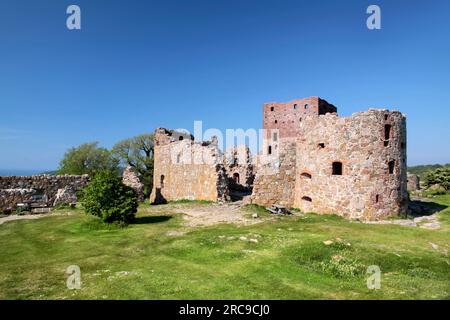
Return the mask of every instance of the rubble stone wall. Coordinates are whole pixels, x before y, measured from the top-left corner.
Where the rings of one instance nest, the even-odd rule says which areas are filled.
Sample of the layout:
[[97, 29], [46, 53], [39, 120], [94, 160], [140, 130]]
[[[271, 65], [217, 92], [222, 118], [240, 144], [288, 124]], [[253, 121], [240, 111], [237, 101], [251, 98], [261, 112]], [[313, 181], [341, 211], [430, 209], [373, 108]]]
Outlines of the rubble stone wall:
[[407, 175], [407, 185], [408, 191], [417, 191], [421, 189], [420, 184], [420, 179], [418, 175], [409, 173]]
[[254, 180], [255, 176], [254, 169], [252, 162], [252, 157], [250, 151], [248, 147], [244, 145], [240, 145], [226, 150], [224, 159], [225, 169], [228, 177], [229, 185], [231, 189], [240, 190], [251, 190]]
[[140, 173], [133, 167], [131, 166], [127, 166], [123, 172], [122, 181], [123, 184], [133, 188], [138, 196], [138, 200], [142, 203], [145, 199], [144, 190], [144, 185], [142, 182], [142, 177]]
[[166, 201], [170, 201], [186, 199], [191, 200], [205, 200], [209, 201], [228, 200], [229, 196], [228, 179], [223, 162], [223, 156], [220, 151], [216, 141], [210, 141], [197, 143], [190, 139], [173, 139], [174, 132], [161, 128], [156, 130], [155, 135], [154, 158], [154, 184], [150, 200], [151, 202], [162, 203]]
[[26, 201], [28, 201], [37, 196], [43, 196], [45, 204], [50, 207], [54, 204], [58, 194], [62, 194], [63, 190], [71, 190], [74, 192], [78, 191], [88, 183], [89, 177], [86, 175], [79, 176], [75, 175], [51, 176], [52, 175], [36, 175], [34, 176], [18, 176], [0, 177], [0, 212], [15, 210], [17, 208], [17, 204]]
[[308, 117], [300, 124], [300, 132], [297, 142], [297, 171], [295, 189], [294, 207], [307, 211], [336, 214], [349, 218], [358, 218], [368, 220], [376, 220], [403, 213], [407, 211], [406, 130], [406, 120], [404, 115], [396, 111], [369, 109], [369, 111], [357, 113], [349, 117], [340, 117], [330, 114], [314, 117]]
[[[277, 204], [289, 207], [292, 207], [294, 203], [294, 198], [296, 171], [296, 138], [284, 138], [279, 141], [276, 148], [272, 154], [262, 154], [255, 158], [256, 162], [256, 173], [251, 200], [252, 202], [260, 205], [269, 206], [273, 204]], [[271, 143], [269, 140], [265, 143]]]

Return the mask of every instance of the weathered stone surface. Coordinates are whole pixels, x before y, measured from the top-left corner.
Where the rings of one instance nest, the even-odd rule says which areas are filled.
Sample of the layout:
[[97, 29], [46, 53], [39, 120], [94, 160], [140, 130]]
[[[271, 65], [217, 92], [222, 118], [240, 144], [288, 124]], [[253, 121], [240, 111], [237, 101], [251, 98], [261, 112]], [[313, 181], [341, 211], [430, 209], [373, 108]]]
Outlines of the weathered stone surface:
[[417, 191], [421, 189], [420, 186], [420, 180], [419, 176], [415, 174], [407, 173], [407, 190], [410, 191]]
[[[59, 176], [43, 175], [36, 175], [34, 176], [22, 176], [0, 177], [0, 212], [5, 211], [11, 211], [16, 209], [18, 203], [31, 202], [37, 199], [45, 206], [51, 207], [55, 202], [59, 193], [61, 199], [62, 194], [71, 201], [76, 201], [69, 193], [71, 193], [76, 196], [76, 192], [86, 185], [90, 178], [86, 175], [79, 176], [77, 175], [63, 175]], [[64, 193], [62, 190], [69, 186], [70, 191], [67, 189]]]
[[[268, 103], [264, 105], [263, 126], [266, 130], [261, 153], [252, 159], [247, 147], [234, 148], [222, 154], [215, 141], [195, 143], [191, 136], [182, 137], [167, 129], [157, 129], [155, 136], [155, 164], [154, 187], [151, 200], [159, 203], [167, 200], [190, 199], [218, 201], [230, 199], [230, 190], [241, 187], [253, 190], [250, 200], [245, 201], [265, 206], [278, 205], [327, 214], [336, 214], [352, 219], [375, 220], [406, 213], [408, 203], [406, 165], [406, 117], [399, 112], [380, 109], [374, 109], [354, 114], [350, 117], [337, 117], [337, 108], [316, 96], [285, 103]], [[240, 158], [239, 152], [244, 159], [238, 166], [235, 160]]]
[[63, 204], [75, 204], [77, 201], [76, 191], [72, 186], [68, 185], [63, 188], [59, 189], [58, 189], [53, 206], [55, 206]]
[[[317, 117], [309, 117], [304, 120], [301, 126], [300, 135], [297, 141], [297, 162], [298, 178], [296, 182], [294, 207], [307, 211], [313, 211], [321, 213], [333, 213], [350, 218], [375, 220], [406, 213], [408, 200], [406, 177], [406, 121], [404, 115], [396, 111], [370, 109], [366, 112], [361, 112], [345, 118], [330, 114]], [[334, 163], [341, 163], [341, 174], [336, 174], [333, 170]], [[304, 172], [310, 174], [311, 178], [303, 176]]]
[[[263, 145], [263, 154], [257, 157], [257, 170], [252, 197], [253, 203], [268, 206], [275, 204], [298, 208], [302, 211], [335, 214], [354, 219], [375, 220], [406, 213], [407, 207], [406, 152], [406, 117], [397, 111], [370, 109], [369, 111], [357, 113], [349, 117], [338, 117], [336, 113], [329, 113], [322, 115], [316, 110], [313, 114], [303, 115], [301, 120], [293, 124], [278, 124], [278, 128], [272, 124]], [[279, 129], [287, 125], [297, 127], [278, 135], [274, 138], [273, 134]]]
[[135, 168], [131, 166], [127, 166], [124, 171], [123, 174], [122, 180], [123, 184], [127, 185], [135, 190], [138, 196], [139, 201], [143, 202], [145, 200], [144, 189], [144, 185], [142, 182], [142, 177], [139, 172], [137, 172]]
[[264, 153], [255, 158], [256, 162], [256, 175], [253, 188], [252, 198], [252, 202], [264, 206], [270, 206], [274, 204], [282, 205], [288, 207], [292, 207], [294, 200], [295, 181], [296, 173], [296, 142], [295, 138], [283, 138], [282, 141], [275, 143], [265, 140], [263, 144], [263, 150], [267, 150], [267, 145], [271, 144], [273, 148], [273, 153], [269, 155]]
[[216, 140], [201, 142], [194, 142], [192, 137], [189, 139], [173, 139], [176, 132], [161, 128], [155, 130], [154, 163], [154, 184], [150, 200], [151, 202], [160, 203], [167, 201], [187, 199], [192, 200], [223, 201], [229, 200], [229, 195], [228, 178], [225, 167], [223, 163], [223, 156], [218, 147]]
[[229, 183], [229, 188], [233, 190], [244, 191], [251, 191], [253, 184], [255, 176], [253, 168], [252, 157], [250, 151], [248, 147], [244, 145], [241, 145], [227, 149], [224, 155], [224, 164]]
[[278, 132], [278, 137], [283, 138], [290, 137], [294, 138], [298, 136], [299, 129], [299, 125], [305, 116], [312, 115], [316, 116], [327, 113], [336, 113], [337, 109], [334, 105], [330, 104], [326, 101], [318, 97], [307, 97], [309, 98], [296, 99], [289, 102], [275, 102], [265, 103], [263, 107], [263, 126], [266, 131], [266, 139], [272, 139], [275, 131]]

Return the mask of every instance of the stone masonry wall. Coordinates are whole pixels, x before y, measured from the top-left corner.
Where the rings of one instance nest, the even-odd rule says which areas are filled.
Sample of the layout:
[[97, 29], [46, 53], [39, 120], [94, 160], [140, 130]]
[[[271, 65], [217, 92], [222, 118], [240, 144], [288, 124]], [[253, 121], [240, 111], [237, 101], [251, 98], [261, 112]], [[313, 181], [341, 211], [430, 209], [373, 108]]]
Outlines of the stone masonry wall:
[[408, 191], [417, 191], [421, 189], [420, 182], [420, 178], [419, 176], [415, 174], [407, 173], [407, 187]]
[[[296, 138], [285, 138], [280, 140], [278, 145], [272, 154], [263, 154], [256, 156], [256, 175], [253, 187], [253, 192], [251, 198], [252, 203], [267, 206], [274, 204], [285, 205], [283, 206], [292, 207], [294, 203], [295, 180], [296, 174]], [[266, 143], [270, 143], [268, 140]]]
[[[74, 193], [79, 190], [87, 184], [89, 179], [87, 175], [80, 176], [70, 175], [57, 176], [43, 175], [37, 175], [33, 176], [22, 176], [0, 177], [0, 212], [15, 210], [18, 203], [31, 200], [33, 197], [42, 196], [46, 205], [52, 207], [59, 193], [61, 195], [69, 190]], [[66, 194], [63, 196], [69, 198]]]
[[225, 151], [224, 159], [225, 169], [228, 177], [229, 185], [231, 189], [240, 190], [251, 190], [255, 177], [253, 168], [252, 159], [250, 151], [248, 147], [244, 145], [240, 145], [229, 149]]
[[[297, 142], [297, 169], [294, 206], [304, 211], [311, 211], [319, 213], [333, 213], [349, 218], [354, 218], [375, 220], [407, 212], [406, 151], [406, 123], [405, 116], [396, 111], [370, 109], [368, 112], [357, 113], [350, 117], [340, 117], [330, 114], [317, 117], [308, 117], [300, 124], [300, 133]], [[338, 164], [342, 164], [341, 173]]]
[[297, 137], [298, 133], [299, 125], [304, 117], [308, 115], [317, 115], [328, 113], [333, 113], [337, 112], [337, 107], [318, 97], [310, 97], [308, 98], [298, 99], [288, 102], [277, 102], [265, 103], [263, 107], [263, 127], [266, 131], [266, 138], [272, 138], [274, 128], [279, 131], [278, 138], [293, 137]]
[[223, 157], [217, 145], [217, 141], [210, 141], [198, 143], [193, 141], [193, 139], [174, 139], [175, 132], [160, 128], [155, 131], [154, 170], [154, 185], [150, 199], [151, 202], [161, 203], [168, 201], [187, 199], [192, 200], [205, 200], [209, 201], [228, 200], [229, 196], [228, 184], [228, 180], [223, 163]]
[[144, 189], [144, 185], [142, 182], [142, 177], [140, 173], [133, 167], [131, 166], [127, 166], [124, 171], [122, 177], [122, 183], [134, 189], [138, 195], [138, 199], [141, 203], [145, 200]]

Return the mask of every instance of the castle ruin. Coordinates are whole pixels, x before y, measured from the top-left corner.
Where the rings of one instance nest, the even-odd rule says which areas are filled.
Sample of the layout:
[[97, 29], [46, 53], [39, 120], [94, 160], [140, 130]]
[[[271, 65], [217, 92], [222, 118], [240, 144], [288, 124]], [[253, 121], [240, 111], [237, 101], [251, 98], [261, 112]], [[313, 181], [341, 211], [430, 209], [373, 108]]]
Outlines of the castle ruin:
[[335, 106], [317, 96], [284, 103], [266, 103], [263, 107], [263, 122], [264, 136], [261, 152], [252, 159], [247, 147], [239, 146], [223, 154], [215, 141], [195, 142], [193, 137], [164, 129], [157, 129], [155, 135], [155, 157], [154, 186], [150, 201], [159, 202], [184, 199], [218, 201], [226, 201], [231, 199], [232, 190], [241, 189], [251, 192], [250, 203], [267, 206], [275, 204], [321, 214], [335, 214], [352, 219], [375, 220], [406, 213], [408, 203], [406, 161], [406, 117], [399, 112], [382, 109], [370, 109], [365, 112], [356, 113], [349, 117], [339, 117]]

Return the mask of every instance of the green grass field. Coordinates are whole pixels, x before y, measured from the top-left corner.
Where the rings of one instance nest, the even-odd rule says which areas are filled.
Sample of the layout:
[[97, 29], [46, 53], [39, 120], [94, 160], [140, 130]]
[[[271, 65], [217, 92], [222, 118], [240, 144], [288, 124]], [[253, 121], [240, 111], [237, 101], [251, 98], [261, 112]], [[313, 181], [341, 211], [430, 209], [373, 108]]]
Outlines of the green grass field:
[[[0, 299], [450, 299], [450, 207], [439, 213], [442, 228], [436, 231], [393, 225], [370, 225], [347, 221], [338, 217], [310, 214], [294, 217], [281, 217], [249, 226], [222, 224], [206, 227], [189, 227], [184, 224], [181, 214], [177, 213], [179, 206], [210, 206], [206, 203], [184, 203], [176, 205], [152, 206], [144, 205], [140, 208], [136, 223], [124, 228], [103, 225], [94, 218], [86, 216], [81, 210], [62, 211], [52, 216], [39, 219], [7, 222], [0, 226]], [[381, 290], [369, 290], [366, 285], [366, 270], [368, 265], [378, 265], [382, 270]], [[79, 265], [82, 285], [80, 290], [69, 290], [66, 286], [66, 268], [70, 265]], [[450, 206], [450, 195], [433, 198], [440, 205]], [[333, 245], [324, 245], [325, 240], [333, 240]], [[261, 210], [253, 207], [247, 210]]]

